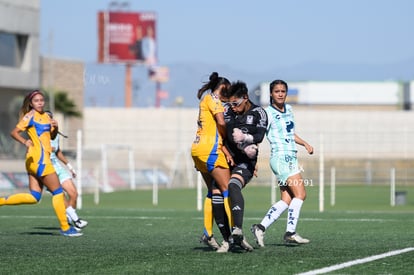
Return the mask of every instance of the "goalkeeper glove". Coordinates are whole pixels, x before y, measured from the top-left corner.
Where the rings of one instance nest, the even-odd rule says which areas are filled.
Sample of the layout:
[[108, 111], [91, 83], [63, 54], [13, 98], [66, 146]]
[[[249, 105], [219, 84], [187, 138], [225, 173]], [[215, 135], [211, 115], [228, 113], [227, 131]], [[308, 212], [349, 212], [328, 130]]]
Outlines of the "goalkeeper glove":
[[243, 133], [239, 128], [234, 128], [232, 133], [233, 139], [235, 143], [253, 143], [253, 137], [252, 135]]
[[258, 150], [258, 146], [255, 144], [251, 144], [247, 146], [243, 149], [243, 150], [246, 155], [251, 159], [254, 159], [257, 155]]

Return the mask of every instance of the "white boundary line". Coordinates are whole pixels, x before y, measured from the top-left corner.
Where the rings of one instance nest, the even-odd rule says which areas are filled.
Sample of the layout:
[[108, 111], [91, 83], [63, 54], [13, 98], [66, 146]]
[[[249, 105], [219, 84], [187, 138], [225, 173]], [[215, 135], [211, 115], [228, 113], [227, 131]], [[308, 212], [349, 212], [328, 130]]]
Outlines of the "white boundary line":
[[[333, 219], [311, 218], [301, 218], [301, 221], [312, 221], [316, 222], [323, 221], [351, 222], [392, 222], [397, 221], [394, 219], [365, 219], [367, 218], [359, 219], [354, 218], [348, 219]], [[89, 219], [141, 219], [145, 220], [146, 219], [150, 219], [165, 220], [172, 219], [171, 217], [163, 216], [140, 216], [88, 216]], [[55, 218], [55, 215], [42, 215], [44, 216], [36, 215], [24, 215], [20, 216], [10, 215], [0, 215], [0, 218], [17, 218], [15, 217], [24, 218], [32, 218], [36, 219], [43, 218]], [[254, 221], [260, 218], [258, 217], [253, 218], [251, 217], [245, 217], [244, 220], [250, 220]], [[201, 220], [204, 218], [200, 216], [201, 217], [194, 217], [190, 219], [197, 220]]]
[[[88, 216], [88, 219], [113, 219], [142, 220], [164, 220], [173, 219], [170, 217], [161, 217], [141, 216]], [[0, 218], [9, 218], [16, 219], [16, 217], [20, 218], [31, 219], [29, 218], [38, 219], [42, 219], [40, 218], [47, 219], [56, 219], [56, 216], [52, 215], [44, 216], [16, 216], [4, 215], [0, 215]]]
[[355, 265], [361, 264], [377, 260], [379, 259], [397, 255], [405, 253], [412, 251], [414, 251], [414, 247], [408, 247], [408, 248], [397, 250], [392, 251], [377, 255], [370, 256], [365, 258], [355, 260], [335, 265], [330, 266], [323, 268], [297, 274], [298, 275], [313, 275], [326, 273], [345, 268]]

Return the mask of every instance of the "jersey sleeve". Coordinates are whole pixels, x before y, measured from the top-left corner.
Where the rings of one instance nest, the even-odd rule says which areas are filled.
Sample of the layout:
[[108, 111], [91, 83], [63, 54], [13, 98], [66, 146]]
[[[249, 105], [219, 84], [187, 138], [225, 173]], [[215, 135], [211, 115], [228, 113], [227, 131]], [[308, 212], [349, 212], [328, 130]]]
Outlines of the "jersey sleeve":
[[34, 115], [32, 111], [31, 111], [27, 113], [23, 116], [23, 117], [18, 123], [15, 127], [21, 130], [24, 131], [29, 127], [30, 122]]
[[253, 143], [261, 143], [263, 140], [267, 129], [268, 123], [268, 117], [266, 111], [261, 107], [257, 107], [255, 110], [256, 114], [257, 124], [256, 123], [257, 131], [257, 132], [253, 134]]
[[215, 100], [210, 94], [207, 99], [207, 105], [210, 111], [213, 115], [214, 116], [219, 113], [224, 113], [224, 108], [220, 100]]
[[272, 111], [271, 110], [269, 106], [265, 111], [266, 111], [267, 118], [268, 120], [266, 129], [267, 131], [269, 130], [271, 125], [273, 121]]

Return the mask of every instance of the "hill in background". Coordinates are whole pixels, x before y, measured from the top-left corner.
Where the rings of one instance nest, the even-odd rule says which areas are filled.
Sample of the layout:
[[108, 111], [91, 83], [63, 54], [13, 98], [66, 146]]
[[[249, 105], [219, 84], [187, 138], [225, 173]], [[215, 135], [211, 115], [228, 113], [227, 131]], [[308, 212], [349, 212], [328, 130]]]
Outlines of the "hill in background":
[[[249, 90], [255, 89], [260, 83], [278, 78], [288, 81], [383, 81], [387, 80], [408, 81], [414, 80], [414, 58], [409, 60], [391, 64], [377, 65], [345, 64], [328, 64], [315, 61], [287, 67], [277, 67], [273, 70], [261, 72], [251, 72], [246, 68], [233, 68], [229, 66], [220, 64], [216, 65], [195, 62], [191, 63], [180, 63], [168, 64], [170, 72], [170, 81], [163, 84], [161, 88], [169, 93], [169, 97], [161, 101], [162, 107], [170, 107], [177, 106], [178, 99], [183, 99], [182, 107], [196, 107], [198, 103], [197, 90], [207, 81], [210, 74], [215, 71], [232, 81], [241, 80], [247, 83]], [[85, 64], [85, 107], [124, 107], [124, 99], [125, 65]], [[151, 107], [155, 105], [155, 97], [156, 85], [148, 79], [148, 69], [143, 66], [135, 66], [132, 71], [133, 89], [133, 107]]]

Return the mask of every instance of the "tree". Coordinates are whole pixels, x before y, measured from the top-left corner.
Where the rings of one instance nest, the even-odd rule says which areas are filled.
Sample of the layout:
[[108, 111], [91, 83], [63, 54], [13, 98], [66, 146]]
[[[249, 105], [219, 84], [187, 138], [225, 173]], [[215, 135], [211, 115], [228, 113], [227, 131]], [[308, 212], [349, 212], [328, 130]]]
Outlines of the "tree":
[[[64, 91], [58, 91], [53, 93], [54, 100], [54, 108], [55, 112], [57, 112], [62, 113], [64, 117], [81, 117], [82, 115], [80, 111], [78, 111], [76, 105], [74, 101], [68, 97], [68, 93]], [[50, 92], [47, 92], [46, 95], [48, 104], [50, 104], [51, 104], [50, 97]], [[49, 109], [50, 109], [50, 105], [49, 105]]]

